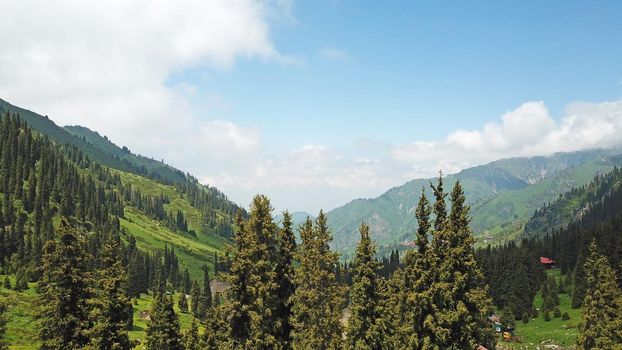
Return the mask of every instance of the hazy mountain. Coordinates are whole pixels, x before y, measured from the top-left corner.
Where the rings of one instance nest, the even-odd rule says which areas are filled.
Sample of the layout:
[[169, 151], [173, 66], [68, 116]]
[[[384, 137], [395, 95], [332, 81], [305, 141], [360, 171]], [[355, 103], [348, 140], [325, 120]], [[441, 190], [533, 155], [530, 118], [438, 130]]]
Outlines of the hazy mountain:
[[[614, 165], [620, 164], [620, 159], [611, 156], [619, 152], [610, 150], [590, 150], [577, 152], [555, 154], [547, 157], [509, 158], [470, 168], [445, 177], [445, 186], [448, 191], [458, 178], [463, 185], [468, 203], [472, 208], [471, 212], [473, 219], [471, 225], [476, 235], [491, 242], [504, 240], [520, 234], [527, 219], [535, 210], [555, 199], [568, 189], [588, 183], [596, 174], [605, 173], [613, 169]], [[366, 221], [371, 225], [373, 237], [381, 247], [392, 246], [413, 239], [416, 222], [414, 215], [414, 209], [423, 188], [430, 197], [429, 183], [437, 179], [416, 179], [398, 187], [393, 188], [377, 198], [369, 199], [357, 199], [328, 213], [329, 222], [334, 234], [334, 247], [346, 255], [353, 250], [358, 240], [357, 229], [361, 221]]]

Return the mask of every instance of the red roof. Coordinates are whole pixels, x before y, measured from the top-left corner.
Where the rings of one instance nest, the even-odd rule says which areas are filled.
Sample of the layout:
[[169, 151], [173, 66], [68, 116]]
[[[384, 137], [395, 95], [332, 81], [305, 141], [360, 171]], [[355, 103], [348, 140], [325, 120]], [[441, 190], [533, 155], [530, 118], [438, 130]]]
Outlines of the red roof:
[[543, 264], [554, 264], [555, 262], [556, 261], [547, 257], [540, 257], [540, 262]]

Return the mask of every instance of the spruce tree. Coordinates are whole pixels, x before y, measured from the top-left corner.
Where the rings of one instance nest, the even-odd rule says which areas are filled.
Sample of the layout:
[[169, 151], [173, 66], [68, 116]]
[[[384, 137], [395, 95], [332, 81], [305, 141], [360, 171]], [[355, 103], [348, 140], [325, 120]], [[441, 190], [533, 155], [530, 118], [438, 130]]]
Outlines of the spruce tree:
[[572, 308], [580, 308], [583, 302], [585, 296], [586, 290], [586, 284], [585, 259], [585, 253], [582, 249], [578, 256], [577, 261], [574, 272], [574, 286], [571, 299], [571, 304]]
[[291, 310], [292, 306], [291, 302], [291, 298], [295, 290], [294, 277], [295, 273], [293, 263], [296, 246], [295, 237], [292, 226], [292, 217], [286, 210], [283, 214], [282, 228], [279, 232], [278, 240], [279, 246], [279, 258], [276, 273], [276, 281], [278, 285], [278, 303], [276, 311], [276, 317], [281, 326], [278, 335], [278, 339], [284, 348], [289, 348], [291, 341]]
[[193, 319], [190, 329], [184, 332], [183, 338], [184, 346], [185, 350], [197, 350], [201, 349], [200, 342], [199, 332], [197, 320]]
[[300, 265], [296, 271], [295, 279], [297, 287], [292, 298], [293, 303], [292, 312], [292, 349], [340, 349], [342, 345], [342, 327], [340, 321], [344, 299], [344, 290], [338, 283], [335, 276], [335, 268], [338, 263], [338, 254], [330, 251], [329, 244], [332, 238], [328, 228], [326, 215], [321, 210], [314, 227], [309, 217], [300, 229], [301, 243], [296, 254], [296, 259]]
[[183, 345], [181, 339], [179, 321], [173, 307], [173, 302], [172, 298], [161, 293], [157, 293], [151, 306], [150, 320], [147, 325], [146, 336], [146, 349], [151, 350], [183, 350]]
[[436, 266], [435, 255], [429, 244], [428, 235], [432, 226], [430, 221], [431, 207], [423, 189], [415, 212], [418, 225], [416, 233], [416, 249], [408, 251], [404, 259], [403, 271], [396, 271], [387, 285], [387, 299], [388, 305], [384, 308], [385, 312], [384, 318], [391, 324], [390, 333], [390, 341], [391, 347], [405, 347], [413, 349], [420, 349], [430, 347], [434, 334], [428, 321], [433, 312], [432, 297], [430, 286], [435, 279], [435, 269], [431, 266]]
[[350, 302], [351, 314], [346, 332], [347, 336], [346, 349], [369, 350], [382, 349], [385, 339], [385, 325], [381, 315], [380, 302], [381, 296], [379, 292], [378, 273], [381, 264], [375, 258], [375, 247], [370, 237], [369, 226], [363, 222], [359, 229], [360, 239], [354, 260], [354, 268], [353, 283], [350, 289]]
[[225, 348], [230, 345], [228, 337], [229, 331], [228, 324], [224, 315], [224, 310], [222, 306], [214, 306], [210, 311], [211, 317], [207, 320], [204, 333], [201, 339], [201, 349], [212, 350], [217, 350]]
[[[430, 320], [430, 327], [435, 337], [433, 344], [441, 348], [456, 349], [470, 349], [480, 345], [487, 347], [494, 347], [496, 341], [494, 333], [488, 319], [489, 313], [493, 310], [492, 301], [488, 293], [483, 274], [480, 270], [473, 246], [474, 240], [469, 227], [469, 207], [465, 205], [464, 193], [459, 181], [456, 182], [451, 193], [451, 211], [449, 217], [439, 225], [435, 225], [433, 243], [437, 264], [437, 276], [435, 281], [430, 285], [430, 289], [434, 291], [434, 306], [435, 312]], [[439, 202], [444, 203], [444, 194], [442, 190], [442, 178], [437, 186], [433, 187], [437, 201], [435, 205], [436, 221], [443, 217]]]
[[62, 224], [58, 231], [58, 238], [47, 242], [44, 249], [43, 264], [42, 268], [43, 272], [42, 278], [39, 284], [39, 302], [41, 309], [39, 316], [39, 339], [41, 343], [41, 349], [82, 349], [89, 343], [88, 333], [91, 323], [89, 319], [90, 307], [87, 301], [91, 298], [90, 289], [91, 277], [87, 270], [89, 258], [85, 255], [85, 251], [75, 229]]
[[193, 281], [192, 289], [191, 294], [191, 311], [193, 315], [195, 318], [199, 318], [199, 305], [201, 301], [201, 294], [202, 296], [201, 290], [197, 282]]
[[99, 258], [99, 268], [96, 272], [96, 288], [91, 303], [92, 310], [90, 317], [93, 326], [88, 332], [90, 340], [89, 349], [113, 349], [122, 350], [131, 348], [127, 327], [128, 319], [132, 317], [131, 312], [132, 308], [130, 298], [124, 293], [127, 289], [127, 273], [121, 261], [119, 237], [110, 234], [102, 246]]
[[226, 277], [231, 286], [228, 292], [228, 310], [230, 337], [234, 347], [266, 349], [278, 348], [281, 325], [277, 317], [278, 301], [278, 285], [276, 281], [276, 270], [278, 262], [277, 227], [272, 218], [272, 208], [268, 198], [262, 195], [254, 196], [248, 219], [244, 222], [238, 217], [238, 229], [235, 235], [235, 253], [231, 263], [230, 270]]
[[204, 274], [203, 289], [202, 294], [205, 299], [206, 307], [207, 308], [211, 307], [212, 305], [212, 295], [210, 283], [209, 269], [207, 265], [203, 265], [202, 269]]
[[0, 301], [0, 350], [8, 350], [8, 344], [6, 340], [6, 327], [8, 322], [7, 315], [7, 305], [4, 301]]
[[182, 291], [179, 295], [178, 307], [179, 307], [181, 313], [188, 313], [188, 305], [187, 298], [186, 294]]
[[579, 349], [607, 349], [622, 348], [622, 294], [616, 283], [616, 276], [606, 257], [599, 253], [596, 245], [593, 241], [589, 248], [589, 253], [585, 262], [584, 269], [586, 277], [586, 292], [583, 307], [582, 323], [580, 324], [578, 345]]

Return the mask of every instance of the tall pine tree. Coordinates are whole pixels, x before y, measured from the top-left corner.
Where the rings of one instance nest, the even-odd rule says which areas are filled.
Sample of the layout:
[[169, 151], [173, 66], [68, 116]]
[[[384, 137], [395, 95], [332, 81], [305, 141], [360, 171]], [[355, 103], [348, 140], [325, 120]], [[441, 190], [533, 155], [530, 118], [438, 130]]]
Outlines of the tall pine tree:
[[386, 326], [381, 311], [381, 296], [379, 292], [379, 278], [378, 271], [381, 265], [375, 258], [375, 246], [371, 239], [368, 224], [362, 223], [359, 229], [360, 239], [354, 260], [354, 266], [353, 283], [350, 289], [350, 301], [351, 315], [348, 321], [346, 349], [367, 350], [382, 349], [385, 342]]
[[283, 214], [282, 228], [279, 231], [278, 239], [279, 251], [278, 262], [276, 272], [276, 278], [278, 286], [277, 295], [278, 301], [276, 312], [276, 316], [281, 326], [278, 332], [278, 339], [285, 349], [290, 348], [291, 340], [291, 309], [292, 307], [291, 298], [295, 290], [294, 277], [295, 273], [293, 263], [296, 250], [296, 241], [292, 226], [292, 217], [286, 210]]
[[474, 239], [469, 228], [469, 207], [465, 205], [464, 192], [458, 180], [451, 191], [451, 211], [449, 217], [445, 216], [443, 208], [445, 195], [442, 188], [442, 179], [439, 179], [438, 185], [433, 188], [436, 196], [435, 211], [436, 216], [435, 230], [433, 234], [433, 250], [436, 255], [437, 271], [435, 281], [430, 285], [430, 289], [434, 291], [433, 302], [435, 311], [430, 322], [430, 328], [434, 335], [433, 344], [441, 348], [456, 349], [472, 349], [479, 345], [494, 347], [496, 341], [494, 333], [488, 319], [488, 314], [493, 311], [491, 298], [488, 294], [483, 275], [478, 265], [473, 245]]
[[91, 303], [92, 311], [90, 317], [93, 327], [88, 332], [90, 340], [89, 349], [96, 349], [100, 350], [111, 349], [123, 350], [131, 348], [127, 327], [128, 318], [132, 317], [130, 310], [132, 310], [130, 298], [125, 293], [127, 289], [127, 272], [121, 261], [119, 237], [110, 233], [102, 246], [99, 258], [99, 268], [96, 272], [96, 288]]
[[586, 292], [583, 304], [583, 311], [582, 322], [579, 328], [579, 338], [578, 343], [579, 349], [622, 349], [622, 294], [616, 283], [616, 276], [606, 257], [599, 253], [596, 245], [593, 241], [589, 248], [589, 254], [585, 262], [584, 269], [586, 276]]
[[254, 196], [250, 209], [249, 217], [244, 223], [240, 219], [235, 237], [236, 249], [227, 278], [231, 285], [229, 292], [228, 314], [230, 323], [231, 339], [234, 347], [261, 349], [272, 349], [280, 347], [279, 338], [281, 325], [277, 316], [278, 302], [278, 285], [276, 279], [276, 271], [278, 262], [277, 227], [272, 218], [272, 208], [268, 198], [262, 195]]
[[342, 348], [342, 331], [340, 321], [344, 299], [344, 290], [338, 283], [335, 276], [335, 269], [338, 263], [338, 254], [330, 251], [329, 244], [332, 239], [327, 223], [326, 215], [321, 210], [314, 227], [309, 217], [300, 229], [301, 243], [297, 250], [296, 257], [300, 265], [296, 271], [295, 279], [297, 288], [292, 298], [293, 303], [292, 312], [292, 345], [293, 349], [325, 349], [329, 350]]
[[146, 333], [146, 349], [151, 350], [183, 350], [184, 348], [181, 340], [179, 320], [177, 315], [174, 310], [172, 298], [161, 293], [157, 293], [151, 306], [150, 320], [148, 323]]
[[43, 275], [39, 285], [39, 303], [41, 307], [39, 329], [39, 338], [41, 342], [41, 349], [82, 349], [88, 344], [89, 340], [88, 334], [91, 324], [89, 317], [90, 306], [87, 302], [91, 296], [90, 290], [91, 276], [87, 270], [89, 259], [86, 255], [76, 230], [64, 225], [58, 231], [58, 238], [47, 242], [44, 251], [42, 271]]
[[0, 302], [0, 350], [6, 350], [8, 349], [8, 345], [6, 339], [6, 328], [8, 320], [7, 315], [7, 304], [4, 302]]

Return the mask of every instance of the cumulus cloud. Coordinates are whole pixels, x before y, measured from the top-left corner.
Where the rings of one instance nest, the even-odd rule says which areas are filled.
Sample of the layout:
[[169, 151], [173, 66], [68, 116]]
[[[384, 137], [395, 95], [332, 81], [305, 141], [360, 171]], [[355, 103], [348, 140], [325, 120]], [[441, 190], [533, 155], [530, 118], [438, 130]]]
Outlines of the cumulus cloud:
[[241, 127], [231, 122], [222, 120], [214, 120], [201, 124], [201, 125], [195, 142], [202, 154], [210, 156], [214, 158], [229, 158], [243, 156], [251, 154], [259, 150], [260, 133], [258, 128], [254, 127], [248, 128]]
[[[173, 73], [190, 67], [205, 66], [217, 69], [229, 69], [239, 57], [286, 62], [292, 59], [277, 51], [269, 37], [269, 20], [281, 13], [288, 17], [290, 8], [289, 1], [217, 0], [135, 0], [90, 1], [64, 0], [51, 2], [30, 0], [18, 1], [0, 0], [4, 20], [0, 22], [0, 82], [0, 96], [12, 102], [49, 115], [59, 124], [81, 124], [102, 132], [121, 144], [129, 144], [144, 153], [160, 153], [173, 147], [178, 153], [204, 139], [201, 150], [224, 146], [226, 151], [246, 151], [256, 146], [259, 133], [222, 121], [205, 122], [193, 113], [185, 96], [197, 93], [196, 88], [187, 84], [170, 87], [164, 82]], [[214, 137], [215, 132], [225, 130], [225, 135]]]
[[218, 186], [236, 198], [244, 198], [243, 203], [249, 201], [254, 193], [270, 193], [276, 208], [301, 209], [316, 213], [319, 208], [331, 209], [355, 198], [376, 196], [393, 187], [415, 178], [436, 176], [440, 168], [446, 173], [454, 173], [469, 167], [508, 157], [541, 155], [595, 148], [622, 147], [622, 101], [598, 103], [573, 103], [568, 106], [564, 115], [557, 121], [551, 116], [543, 101], [527, 102], [504, 114], [497, 120], [486, 124], [476, 130], [455, 130], [441, 140], [425, 141], [414, 141], [410, 143], [392, 146], [387, 142], [370, 139], [360, 139], [348, 148], [335, 149], [324, 145], [306, 145], [292, 151], [273, 156], [258, 155], [237, 166], [218, 171], [204, 180]]
[[507, 112], [497, 121], [486, 124], [479, 130], [458, 130], [449, 134], [443, 141], [418, 141], [395, 147], [392, 151], [392, 156], [396, 161], [411, 165], [411, 170], [404, 175], [408, 177], [432, 176], [439, 168], [449, 173], [456, 172], [467, 167], [506, 157], [544, 155], [560, 152], [568, 152], [586, 149], [618, 147], [622, 145], [622, 101], [595, 103], [580, 102], [569, 105], [562, 119], [557, 123], [550, 115], [543, 101], [525, 103], [514, 110]]

